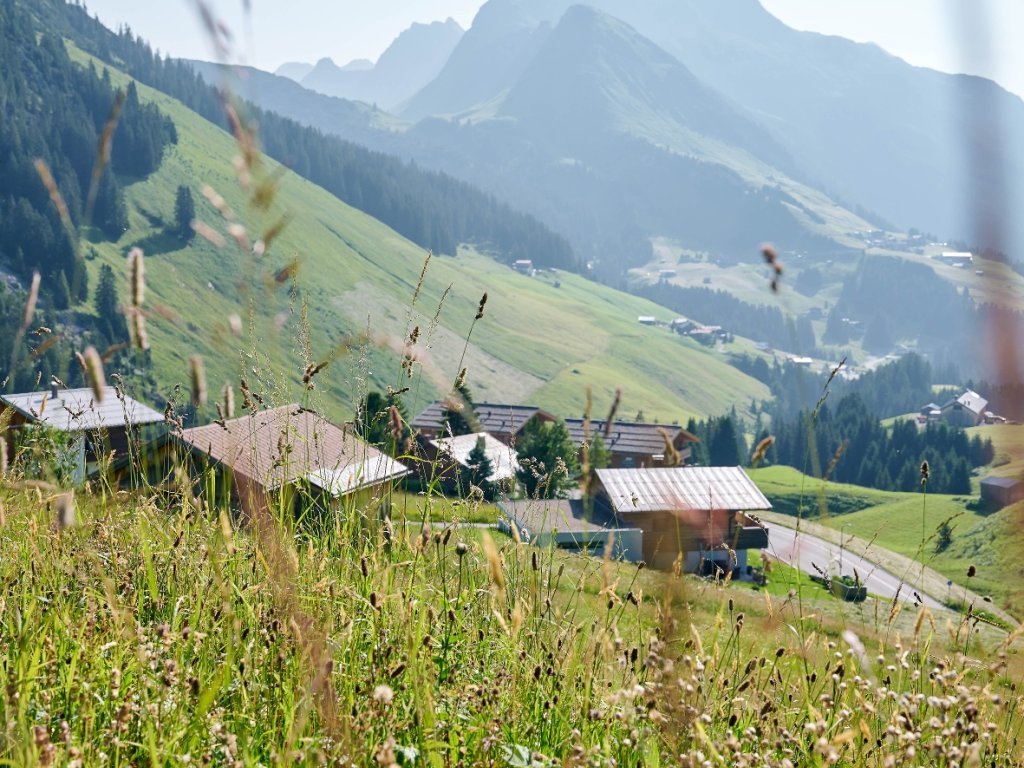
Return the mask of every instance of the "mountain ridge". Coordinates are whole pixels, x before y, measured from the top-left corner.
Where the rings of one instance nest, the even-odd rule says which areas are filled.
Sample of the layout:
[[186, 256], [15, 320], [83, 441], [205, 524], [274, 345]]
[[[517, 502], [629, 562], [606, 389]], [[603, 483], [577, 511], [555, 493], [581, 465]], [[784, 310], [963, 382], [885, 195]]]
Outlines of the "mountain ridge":
[[397, 36], [375, 63], [364, 67], [359, 59], [339, 67], [329, 58], [320, 59], [301, 80], [302, 86], [327, 95], [359, 101], [388, 108], [397, 106], [421, 89], [436, 76], [463, 35], [463, 30], [455, 20], [449, 17], [445, 22], [437, 21], [427, 24], [415, 23]]

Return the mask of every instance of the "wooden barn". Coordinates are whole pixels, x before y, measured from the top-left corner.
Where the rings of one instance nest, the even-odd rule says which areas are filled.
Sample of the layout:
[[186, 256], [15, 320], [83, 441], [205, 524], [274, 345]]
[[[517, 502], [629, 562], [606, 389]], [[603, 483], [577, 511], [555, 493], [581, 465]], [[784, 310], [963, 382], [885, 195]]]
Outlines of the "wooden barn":
[[[474, 405], [474, 410], [480, 425], [480, 430], [492, 436], [506, 445], [513, 445], [522, 434], [527, 424], [536, 418], [542, 421], [557, 421], [557, 417], [535, 406], [506, 404], [480, 403]], [[445, 427], [445, 417], [446, 401], [441, 400], [433, 403], [413, 419], [410, 426], [423, 438], [428, 440], [449, 436]]]
[[1012, 478], [998, 477], [986, 477], [980, 482], [981, 499], [996, 510], [1024, 500], [1024, 481]]

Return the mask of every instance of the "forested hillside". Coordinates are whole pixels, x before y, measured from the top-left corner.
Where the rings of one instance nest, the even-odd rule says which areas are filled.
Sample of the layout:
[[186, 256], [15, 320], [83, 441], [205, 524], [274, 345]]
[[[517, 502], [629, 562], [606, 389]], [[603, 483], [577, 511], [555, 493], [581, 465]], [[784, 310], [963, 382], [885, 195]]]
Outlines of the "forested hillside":
[[[133, 83], [121, 93], [111, 85], [109, 74], [73, 64], [60, 37], [48, 32], [39, 33], [33, 18], [12, 0], [2, 0], [0, 7], [0, 125], [0, 267], [8, 278], [0, 297], [0, 353], [5, 363], [15, 360], [13, 346], [33, 272], [40, 272], [39, 305], [43, 329], [55, 325], [55, 314], [87, 300], [91, 292], [86, 261], [94, 252], [88, 241], [118, 240], [129, 226], [122, 179], [141, 180], [158, 168], [168, 145], [178, 141], [174, 124], [153, 105], [141, 103]], [[42, 330], [32, 336], [33, 358], [45, 376], [70, 377], [71, 352], [59, 337]], [[103, 349], [114, 340], [88, 316], [77, 316], [72, 324]], [[36, 382], [28, 365], [14, 368], [8, 386], [30, 386]], [[87, 235], [87, 241], [79, 243], [79, 231]], [[107, 141], [116, 129], [117, 142]], [[50, 197], [59, 193], [59, 207]]]
[[[527, 215], [521, 214], [470, 185], [437, 171], [426, 171], [414, 165], [298, 124], [294, 121], [251, 106], [244, 107], [249, 119], [260, 126], [260, 142], [265, 152], [295, 172], [330, 191], [345, 202], [382, 221], [412, 241], [439, 254], [453, 255], [460, 244], [471, 244], [508, 262], [527, 257], [539, 265], [576, 269], [579, 263], [567, 241]], [[230, 130], [220, 92], [197, 76], [188, 63], [158, 57], [146, 43], [126, 29], [114, 34], [80, 8], [57, 0], [42, 0], [35, 10], [49, 24], [72, 35], [78, 44], [105, 61], [118, 61], [128, 74], [174, 97], [204, 117]]]
[[[834, 405], [825, 402], [816, 413], [804, 412], [791, 421], [773, 425], [776, 440], [771, 452], [771, 460], [839, 482], [861, 485], [882, 490], [914, 491], [926, 483], [928, 491], [951, 494], [971, 494], [971, 469], [990, 463], [994, 456], [993, 445], [977, 437], [969, 438], [962, 429], [944, 424], [930, 424], [922, 431], [913, 420], [899, 420], [890, 430], [883, 427], [855, 393], [842, 398]], [[922, 468], [923, 461], [928, 461], [929, 469], [927, 475]]]

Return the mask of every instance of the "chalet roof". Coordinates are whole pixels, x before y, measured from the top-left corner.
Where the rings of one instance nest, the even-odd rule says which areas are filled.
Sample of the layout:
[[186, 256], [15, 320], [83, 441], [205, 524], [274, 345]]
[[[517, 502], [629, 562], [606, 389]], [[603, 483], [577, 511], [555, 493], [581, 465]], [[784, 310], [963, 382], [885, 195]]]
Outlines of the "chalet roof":
[[430, 441], [439, 451], [448, 455], [463, 467], [467, 466], [469, 456], [482, 437], [485, 444], [485, 452], [493, 470], [487, 479], [492, 482], [497, 482], [515, 477], [519, 468], [518, 457], [516, 451], [485, 432], [437, 439]]
[[[700, 442], [698, 438], [676, 424], [657, 424], [634, 422], [613, 421], [610, 433], [605, 436], [604, 427], [605, 421], [592, 421], [590, 427], [590, 436], [600, 435], [606, 448], [611, 452], [644, 455], [664, 454], [665, 450], [665, 443], [661, 430], [665, 431], [673, 445], [683, 442]], [[565, 422], [574, 445], [582, 445], [587, 438], [583, 419], [567, 419]]]
[[274, 488], [303, 479], [337, 496], [403, 476], [410, 472], [405, 466], [365, 443], [349, 431], [332, 423], [310, 410], [292, 404], [224, 422], [223, 426], [217, 423], [185, 430], [180, 437], [184, 443], [264, 487]]
[[957, 403], [966, 409], [977, 415], [982, 415], [988, 406], [988, 401], [977, 393], [971, 390], [966, 390], [963, 394], [945, 404], [942, 409], [945, 410]]
[[596, 473], [616, 513], [692, 510], [709, 511], [714, 510], [747, 511], [771, 509], [771, 505], [742, 468], [738, 467], [694, 467], [599, 469]]
[[30, 420], [64, 432], [77, 432], [165, 422], [163, 414], [130, 397], [118, 398], [113, 388], [108, 387], [101, 402], [97, 402], [91, 388], [59, 389], [55, 399], [51, 391], [6, 395], [0, 396], [0, 400]]
[[[492, 435], [497, 434], [517, 435], [529, 420], [538, 415], [545, 420], [555, 420], [556, 417], [536, 406], [526, 405], [480, 403], [473, 406], [482, 430]], [[414, 419], [411, 424], [414, 430], [441, 435], [444, 430], [444, 419], [445, 401], [435, 401]]]

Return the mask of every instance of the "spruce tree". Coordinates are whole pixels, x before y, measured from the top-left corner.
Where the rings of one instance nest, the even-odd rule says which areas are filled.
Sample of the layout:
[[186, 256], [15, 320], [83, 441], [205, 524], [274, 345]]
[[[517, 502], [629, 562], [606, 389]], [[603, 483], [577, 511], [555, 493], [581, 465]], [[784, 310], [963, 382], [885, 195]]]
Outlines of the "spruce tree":
[[177, 189], [175, 204], [174, 221], [174, 232], [184, 239], [189, 242], [194, 235], [192, 224], [195, 218], [195, 208], [192, 194], [188, 186], [180, 185]]
[[125, 319], [121, 313], [114, 271], [109, 265], [105, 264], [101, 267], [99, 279], [94, 296], [94, 307], [98, 318], [97, 327], [109, 341], [116, 343], [127, 338], [128, 334]]
[[489, 480], [494, 470], [492, 463], [486, 452], [486, 441], [482, 435], [476, 442], [474, 447], [467, 457], [466, 465], [468, 471], [465, 478], [464, 490], [468, 490], [468, 486], [475, 486], [481, 488], [486, 499], [490, 500], [493, 495], [493, 483]]

